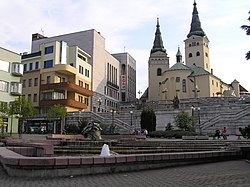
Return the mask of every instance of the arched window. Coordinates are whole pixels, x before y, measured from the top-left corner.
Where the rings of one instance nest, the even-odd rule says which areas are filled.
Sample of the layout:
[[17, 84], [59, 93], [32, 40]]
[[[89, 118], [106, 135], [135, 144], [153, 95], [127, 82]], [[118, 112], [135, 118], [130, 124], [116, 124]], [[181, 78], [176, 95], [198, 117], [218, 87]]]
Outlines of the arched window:
[[198, 52], [200, 51], [196, 52], [196, 56], [200, 56], [200, 52]]
[[182, 81], [182, 92], [186, 93], [186, 80], [184, 78]]
[[189, 53], [189, 58], [192, 57], [192, 53]]
[[161, 76], [162, 74], [162, 70], [163, 69], [159, 68], [157, 70], [157, 76]]

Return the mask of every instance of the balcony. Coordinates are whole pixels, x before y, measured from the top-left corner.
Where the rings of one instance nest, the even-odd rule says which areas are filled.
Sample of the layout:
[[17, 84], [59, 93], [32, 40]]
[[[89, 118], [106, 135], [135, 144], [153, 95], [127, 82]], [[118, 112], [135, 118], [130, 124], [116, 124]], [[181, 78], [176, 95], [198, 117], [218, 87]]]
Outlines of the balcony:
[[23, 71], [24, 67], [23, 69], [23, 64], [15, 62], [13, 62], [12, 65], [12, 70], [11, 71], [12, 75], [17, 76], [23, 76]]
[[57, 72], [62, 73], [66, 75], [76, 75], [77, 73], [77, 69], [74, 67], [68, 64], [56, 64], [54, 67], [54, 71]]
[[73, 92], [81, 94], [85, 96], [93, 96], [93, 91], [89, 90], [88, 90], [73, 83], [66, 82], [63, 82], [59, 83], [45, 84], [41, 84], [40, 88], [42, 92], [43, 91], [52, 90], [60, 91], [64, 91], [66, 90], [70, 92]]
[[14, 96], [21, 96], [22, 94], [22, 84], [18, 82], [11, 82], [10, 89], [10, 94]]
[[45, 107], [53, 106], [54, 105], [58, 104], [62, 105], [66, 107], [71, 107], [79, 109], [87, 109], [87, 105], [83, 103], [70, 99], [59, 99], [57, 100], [41, 100], [39, 105]]

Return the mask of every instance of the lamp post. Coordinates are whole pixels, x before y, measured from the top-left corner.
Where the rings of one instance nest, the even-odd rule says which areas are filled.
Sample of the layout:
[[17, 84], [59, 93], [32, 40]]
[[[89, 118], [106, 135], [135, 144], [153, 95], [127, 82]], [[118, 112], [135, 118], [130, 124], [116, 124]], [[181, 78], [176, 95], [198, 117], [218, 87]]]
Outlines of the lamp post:
[[197, 111], [198, 117], [198, 121], [200, 134], [201, 136], [202, 132], [201, 126], [200, 113], [200, 107], [196, 107], [192, 105], [191, 109], [192, 115], [193, 118], [194, 116], [194, 112]]
[[98, 110], [99, 113], [101, 111], [100, 107], [102, 103], [102, 99], [99, 97], [97, 101], [99, 105]]
[[[132, 128], [133, 126], [133, 111], [131, 109], [130, 114], [130, 124]], [[134, 127], [134, 131], [136, 135], [136, 127]]]
[[115, 110], [111, 109], [112, 121], [112, 123], [110, 127], [110, 134], [113, 134], [115, 129], [114, 120], [114, 114], [117, 112]]

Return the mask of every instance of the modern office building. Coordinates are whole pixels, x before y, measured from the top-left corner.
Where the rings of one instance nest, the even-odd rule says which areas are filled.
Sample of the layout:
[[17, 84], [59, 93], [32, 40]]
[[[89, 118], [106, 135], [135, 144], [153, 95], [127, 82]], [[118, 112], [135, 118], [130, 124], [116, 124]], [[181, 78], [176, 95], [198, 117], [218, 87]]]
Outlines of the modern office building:
[[120, 76], [121, 74], [120, 84], [121, 86], [120, 93], [121, 99], [120, 97], [121, 102], [134, 102], [136, 97], [136, 62], [134, 58], [128, 53], [119, 53], [115, 54], [111, 54], [120, 62]]
[[[39, 47], [41, 44], [55, 41], [64, 41], [70, 46], [77, 46], [91, 56], [89, 62], [92, 67], [92, 74], [91, 85], [93, 92], [93, 96], [90, 102], [90, 110], [94, 112], [108, 112], [117, 108], [117, 104], [121, 101], [121, 89], [120, 82], [121, 76], [120, 71], [121, 63], [105, 49], [105, 39], [100, 33], [93, 29], [74, 33], [51, 37], [46, 37], [39, 34], [32, 34], [32, 52], [36, 52], [39, 51]], [[132, 93], [126, 93], [128, 99], [132, 97]], [[134, 63], [136, 61], [132, 60]], [[131, 67], [135, 67], [134, 65]]]
[[[8, 105], [22, 95], [22, 85], [20, 81], [20, 79], [23, 75], [23, 66], [21, 63], [21, 55], [6, 49], [0, 47], [0, 104], [3, 105]], [[2, 132], [17, 133], [18, 131], [18, 120], [19, 119], [14, 116], [6, 115], [6, 113], [1, 113], [0, 120], [0, 132]]]

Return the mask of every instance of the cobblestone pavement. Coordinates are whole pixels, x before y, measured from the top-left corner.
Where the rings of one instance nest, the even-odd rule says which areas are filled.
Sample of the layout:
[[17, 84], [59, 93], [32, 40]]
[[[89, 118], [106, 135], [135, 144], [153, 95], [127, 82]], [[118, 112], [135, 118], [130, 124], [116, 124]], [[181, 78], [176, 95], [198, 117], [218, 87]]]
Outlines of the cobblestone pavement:
[[32, 178], [21, 178], [9, 177], [0, 167], [0, 186], [3, 187], [250, 187], [250, 163], [248, 163], [244, 160], [238, 160], [236, 161], [230, 161], [213, 163], [196, 165], [185, 166], [168, 168], [162, 169], [120, 173], [114, 174], [108, 174], [84, 176], [55, 178], [44, 179]]

